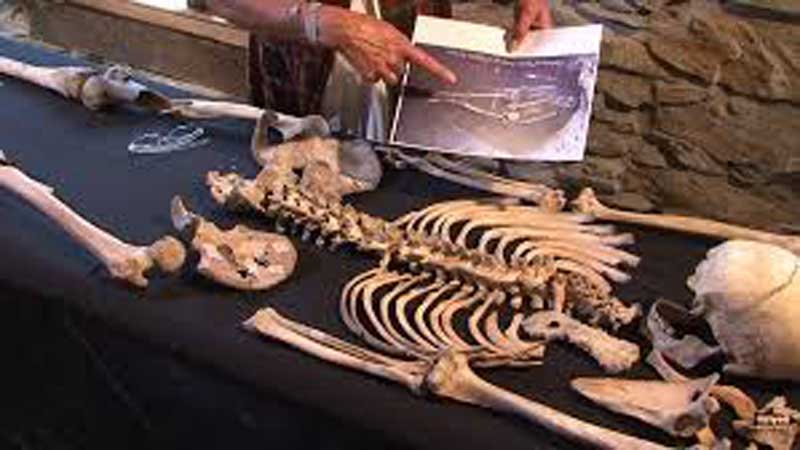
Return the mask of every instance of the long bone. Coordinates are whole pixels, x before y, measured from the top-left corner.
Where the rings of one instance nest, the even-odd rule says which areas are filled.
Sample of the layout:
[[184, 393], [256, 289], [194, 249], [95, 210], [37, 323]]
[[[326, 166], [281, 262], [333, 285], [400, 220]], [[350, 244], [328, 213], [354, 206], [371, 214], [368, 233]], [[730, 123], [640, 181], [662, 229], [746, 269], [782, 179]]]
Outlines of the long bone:
[[632, 367], [639, 360], [639, 349], [637, 345], [627, 341], [613, 337], [601, 330], [585, 325], [566, 315], [555, 311], [545, 311], [536, 313], [526, 318], [522, 326], [529, 335], [550, 341], [557, 340], [566, 340], [587, 352], [607, 371], [613, 373], [621, 372]]
[[43, 67], [29, 64], [4, 57], [0, 57], [0, 73], [18, 78], [56, 92], [67, 98], [79, 100], [89, 109], [97, 109], [107, 105], [122, 103], [131, 103], [154, 110], [163, 110], [169, 108], [170, 100], [161, 94], [133, 80], [128, 71], [118, 66], [112, 66], [104, 72], [88, 67]]
[[510, 392], [481, 379], [470, 369], [467, 358], [462, 354], [447, 352], [438, 357], [432, 364], [419, 361], [408, 362], [391, 358], [345, 343], [334, 337], [284, 318], [272, 308], [266, 308], [259, 311], [244, 323], [245, 328], [293, 347], [307, 354], [337, 365], [363, 372], [399, 383], [415, 393], [429, 392], [438, 396], [518, 416], [534, 424], [545, 428], [576, 442], [602, 449], [640, 450], [666, 450], [664, 446], [579, 420], [552, 408]]
[[28, 176], [22, 171], [8, 163], [0, 150], [0, 186], [16, 194], [32, 206], [51, 219], [81, 245], [102, 262], [112, 277], [120, 279], [138, 287], [145, 287], [149, 284], [145, 275], [154, 265], [165, 272], [175, 272], [182, 266], [185, 259], [185, 250], [181, 242], [170, 236], [163, 237], [149, 246], [137, 246], [124, 242], [86, 220], [57, 198], [49, 188]]
[[597, 219], [602, 220], [640, 225], [682, 232], [724, 240], [747, 240], [767, 243], [780, 246], [800, 256], [800, 236], [777, 234], [734, 225], [708, 219], [676, 215], [646, 214], [629, 212], [613, 209], [602, 204], [596, 197], [591, 188], [585, 188], [573, 203], [574, 208], [581, 213], [593, 216]]
[[530, 184], [521, 185], [519, 182], [488, 174], [468, 174], [448, 168], [442, 167], [424, 157], [411, 156], [398, 149], [383, 147], [390, 155], [416, 169], [435, 177], [444, 179], [452, 182], [479, 190], [504, 196], [517, 198], [535, 203], [550, 211], [558, 211], [562, 209], [565, 203], [563, 191], [552, 189], [544, 185]]

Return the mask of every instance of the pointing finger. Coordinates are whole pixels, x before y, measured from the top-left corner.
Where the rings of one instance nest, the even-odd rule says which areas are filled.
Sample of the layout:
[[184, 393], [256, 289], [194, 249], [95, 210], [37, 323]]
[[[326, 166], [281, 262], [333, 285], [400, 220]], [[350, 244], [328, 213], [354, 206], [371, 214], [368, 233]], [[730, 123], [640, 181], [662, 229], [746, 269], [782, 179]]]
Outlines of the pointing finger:
[[454, 73], [426, 52], [410, 44], [409, 44], [404, 53], [410, 62], [423, 68], [441, 80], [449, 84], [454, 84], [457, 82], [457, 78]]

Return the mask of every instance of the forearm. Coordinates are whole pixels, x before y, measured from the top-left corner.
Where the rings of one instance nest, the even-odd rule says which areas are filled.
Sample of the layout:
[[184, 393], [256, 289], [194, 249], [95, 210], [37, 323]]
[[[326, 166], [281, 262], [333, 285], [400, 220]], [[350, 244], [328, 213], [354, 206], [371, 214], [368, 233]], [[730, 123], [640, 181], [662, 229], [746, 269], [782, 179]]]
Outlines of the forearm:
[[[310, 26], [318, 26], [318, 21], [316, 17], [308, 17], [308, 3], [302, 0], [207, 0], [207, 6], [211, 12], [228, 20], [235, 24], [252, 32], [265, 39], [281, 41], [307, 41], [309, 37], [306, 28]], [[326, 17], [331, 15], [338, 16], [340, 8], [326, 6], [322, 8]], [[323, 11], [314, 13], [321, 15]]]

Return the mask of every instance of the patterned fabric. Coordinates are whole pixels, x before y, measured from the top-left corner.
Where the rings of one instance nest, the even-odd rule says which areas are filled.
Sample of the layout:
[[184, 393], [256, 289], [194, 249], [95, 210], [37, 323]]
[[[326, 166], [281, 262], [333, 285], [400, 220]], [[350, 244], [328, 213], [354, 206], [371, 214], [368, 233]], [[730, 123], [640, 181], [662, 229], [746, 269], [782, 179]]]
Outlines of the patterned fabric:
[[[316, 113], [320, 110], [325, 85], [333, 63], [333, 51], [298, 43], [273, 43], [260, 40], [251, 35], [249, 50], [249, 79], [252, 101], [256, 106], [267, 107], [286, 113], [300, 116]], [[448, 0], [380, 0], [383, 18], [410, 37], [414, 21], [417, 13], [451, 17], [451, 6]], [[339, 0], [323, 0], [323, 3], [349, 8], [349, 1]]]

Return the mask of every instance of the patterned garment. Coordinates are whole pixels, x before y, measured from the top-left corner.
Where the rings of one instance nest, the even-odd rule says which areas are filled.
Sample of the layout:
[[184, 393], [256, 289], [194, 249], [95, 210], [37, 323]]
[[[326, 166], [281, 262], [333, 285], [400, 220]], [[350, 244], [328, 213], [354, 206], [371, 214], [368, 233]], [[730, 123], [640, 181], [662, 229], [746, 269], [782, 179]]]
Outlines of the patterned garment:
[[[326, 82], [333, 63], [333, 51], [298, 43], [274, 43], [263, 41], [251, 35], [249, 49], [249, 71], [248, 76], [251, 92], [251, 99], [254, 104], [261, 107], [268, 107], [289, 114], [301, 116], [319, 112]], [[444, 17], [451, 17], [451, 6], [448, 0], [380, 0], [383, 18], [408, 36], [411, 34], [416, 14], [426, 14]], [[341, 0], [324, 0], [322, 3], [344, 7], [349, 7], [349, 1]]]

